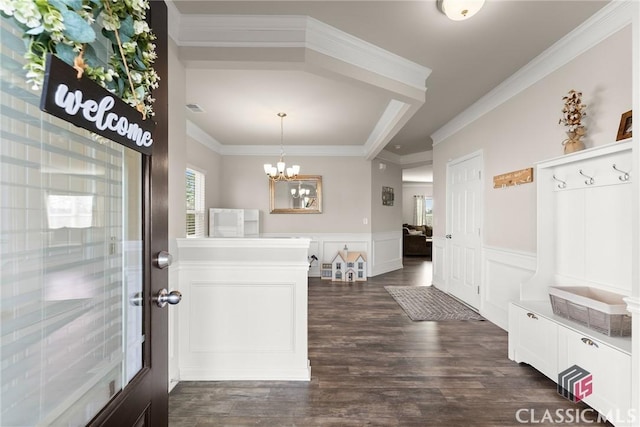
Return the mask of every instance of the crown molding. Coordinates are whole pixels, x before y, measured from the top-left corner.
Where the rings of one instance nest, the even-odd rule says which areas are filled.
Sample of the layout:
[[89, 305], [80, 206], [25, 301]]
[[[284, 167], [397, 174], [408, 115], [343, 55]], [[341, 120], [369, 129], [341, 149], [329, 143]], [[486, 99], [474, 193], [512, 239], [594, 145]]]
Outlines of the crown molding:
[[[285, 148], [285, 156], [327, 157], [363, 157], [363, 147], [354, 145], [342, 146], [344, 145], [312, 145], [308, 146], [288, 145]], [[220, 154], [232, 156], [279, 156], [282, 148], [278, 145], [224, 145]]]
[[433, 164], [433, 153], [432, 149], [427, 151], [421, 152], [413, 154], [401, 156], [401, 160], [400, 165], [404, 166], [408, 168], [422, 166], [426, 165]]
[[[211, 136], [190, 120], [186, 120], [186, 134], [194, 140], [220, 155], [239, 156], [280, 156], [281, 145], [224, 145]], [[357, 145], [312, 145], [308, 146], [292, 145], [285, 147], [285, 155], [294, 156], [321, 157], [365, 157], [365, 147]], [[433, 158], [432, 151], [428, 151], [402, 156], [383, 150], [377, 158], [401, 165], [413, 165], [430, 164]]]
[[431, 150], [405, 155], [399, 155], [383, 149], [376, 157], [377, 159], [382, 160], [399, 165], [406, 168], [428, 165], [433, 163], [433, 151]]
[[[279, 156], [281, 152], [281, 145], [223, 145], [190, 120], [186, 120], [186, 135], [218, 154], [224, 156]], [[343, 145], [314, 145], [306, 146], [292, 145], [285, 147], [285, 155], [294, 156], [320, 157], [324, 156], [329, 157], [364, 157], [364, 150], [362, 146], [350, 145], [347, 146]]]
[[179, 47], [227, 47], [250, 48], [305, 48], [366, 70], [401, 83], [425, 93], [427, 81], [432, 69], [413, 62], [308, 16], [214, 15], [180, 15], [172, 4], [173, 11], [178, 13], [176, 30], [172, 24], [170, 34]]
[[376, 73], [420, 90], [425, 91], [426, 82], [432, 70], [372, 44], [310, 17], [306, 17], [307, 22], [306, 47], [318, 52], [364, 69], [368, 69]]
[[404, 102], [393, 99], [389, 101], [385, 110], [371, 132], [365, 143], [364, 148], [368, 158], [373, 159], [376, 155], [380, 153], [389, 141], [396, 133], [394, 130], [400, 122], [404, 119], [408, 120], [407, 114], [411, 106]]
[[267, 16], [253, 15], [181, 15], [178, 37], [175, 41], [179, 46], [192, 47], [233, 47], [244, 48], [267, 47], [273, 48], [292, 47], [304, 47], [306, 42], [307, 20], [305, 16], [291, 15], [271, 15]]
[[434, 147], [471, 123], [561, 67], [632, 22], [632, 0], [613, 0], [596, 13], [527, 64], [431, 135]]
[[170, 38], [174, 40], [174, 41], [178, 40], [181, 19], [181, 15], [177, 8], [172, 0], [164, 0], [167, 7], [167, 30]]
[[222, 154], [224, 147], [223, 145], [191, 121], [187, 119], [186, 122], [186, 134], [193, 139], [206, 147], [219, 154]]

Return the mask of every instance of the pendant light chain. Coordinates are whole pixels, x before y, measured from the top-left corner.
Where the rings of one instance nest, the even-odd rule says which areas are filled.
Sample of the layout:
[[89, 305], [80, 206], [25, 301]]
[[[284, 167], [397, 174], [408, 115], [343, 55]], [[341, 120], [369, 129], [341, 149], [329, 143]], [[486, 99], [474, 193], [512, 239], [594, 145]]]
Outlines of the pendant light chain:
[[281, 113], [277, 113], [281, 120], [281, 144], [280, 161], [284, 161], [282, 160], [285, 154], [284, 149], [284, 142], [283, 144], [284, 136], [283, 125], [284, 117], [286, 117], [286, 113]]

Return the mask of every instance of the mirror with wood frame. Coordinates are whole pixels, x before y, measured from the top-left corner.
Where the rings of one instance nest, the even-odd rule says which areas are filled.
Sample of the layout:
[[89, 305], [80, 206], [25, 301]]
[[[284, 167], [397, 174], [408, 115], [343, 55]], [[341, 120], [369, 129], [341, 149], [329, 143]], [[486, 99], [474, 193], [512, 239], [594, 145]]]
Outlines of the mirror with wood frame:
[[299, 175], [296, 179], [289, 181], [269, 181], [270, 197], [270, 213], [292, 213], [297, 214], [322, 213], [322, 177], [315, 175]]

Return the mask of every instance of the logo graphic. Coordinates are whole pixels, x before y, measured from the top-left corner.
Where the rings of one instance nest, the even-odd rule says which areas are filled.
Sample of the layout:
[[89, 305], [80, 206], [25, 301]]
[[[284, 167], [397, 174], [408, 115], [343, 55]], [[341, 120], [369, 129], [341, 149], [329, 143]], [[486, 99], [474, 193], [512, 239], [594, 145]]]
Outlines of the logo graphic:
[[578, 402], [590, 395], [593, 391], [592, 374], [577, 365], [574, 365], [558, 374], [557, 392], [572, 402]]

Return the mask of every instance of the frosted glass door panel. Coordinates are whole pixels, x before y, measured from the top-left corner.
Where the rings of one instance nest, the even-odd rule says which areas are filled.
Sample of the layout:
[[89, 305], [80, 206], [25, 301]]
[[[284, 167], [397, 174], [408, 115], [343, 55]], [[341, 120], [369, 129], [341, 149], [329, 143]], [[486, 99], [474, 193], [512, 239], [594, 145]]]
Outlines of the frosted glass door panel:
[[19, 33], [4, 20], [0, 20], [0, 139], [0, 297], [1, 321], [0, 426], [64, 425], [81, 427], [94, 417], [104, 406], [142, 368], [142, 307], [129, 303], [142, 292], [142, 155], [109, 141], [94, 137], [87, 132], [39, 111], [40, 92], [32, 90], [25, 82], [22, 57], [24, 45]]

